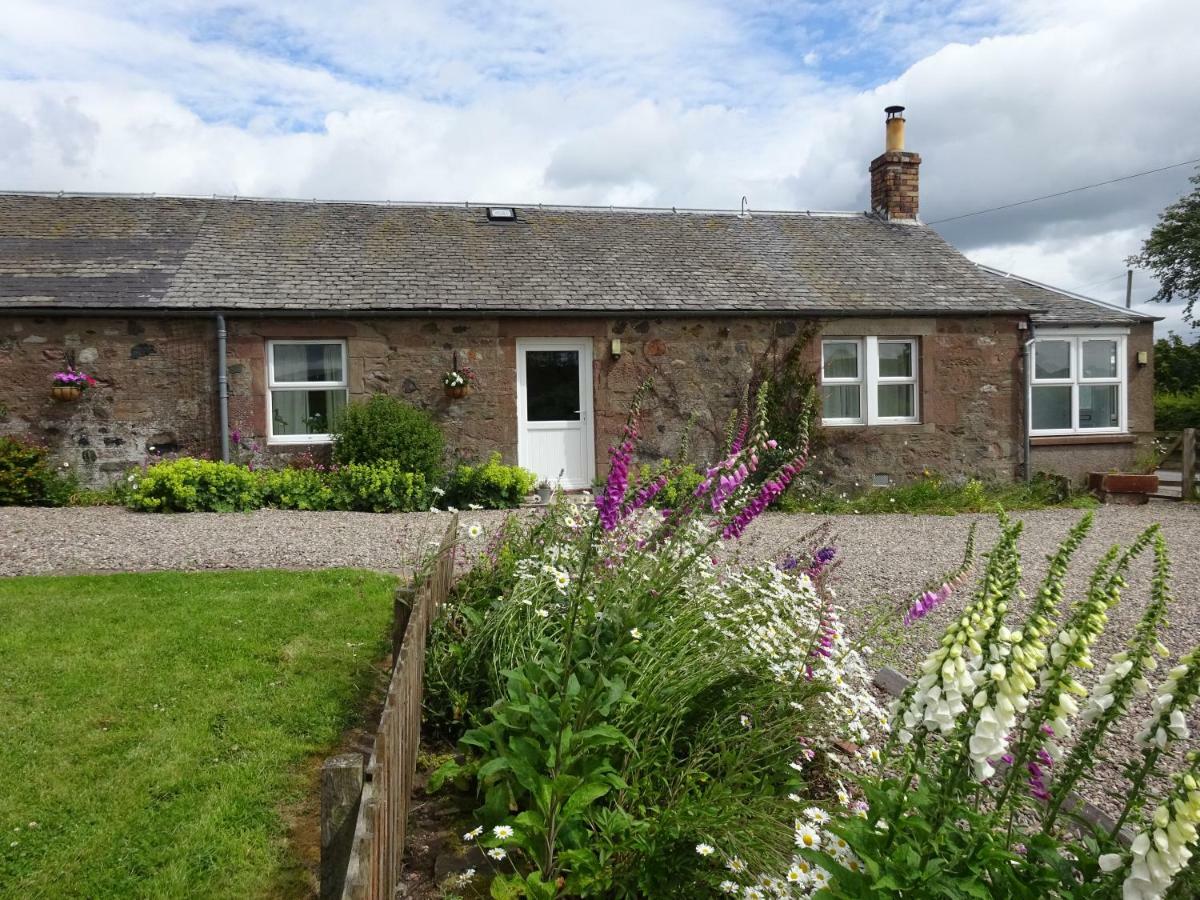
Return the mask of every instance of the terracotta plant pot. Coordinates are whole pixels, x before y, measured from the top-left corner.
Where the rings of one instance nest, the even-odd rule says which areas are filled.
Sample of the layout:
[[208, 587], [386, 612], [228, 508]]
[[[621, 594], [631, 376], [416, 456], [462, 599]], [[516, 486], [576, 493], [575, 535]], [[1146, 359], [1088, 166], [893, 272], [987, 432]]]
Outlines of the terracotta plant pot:
[[460, 385], [462, 386], [452, 387], [448, 386], [445, 388], [447, 396], [452, 399], [462, 399], [470, 395], [470, 385]]
[[52, 398], [58, 401], [67, 402], [73, 402], [79, 400], [83, 392], [81, 388], [75, 386], [65, 385], [54, 385], [51, 390]]
[[1147, 503], [1150, 496], [1158, 491], [1158, 478], [1157, 474], [1103, 473], [1092, 472], [1088, 477], [1088, 486], [1102, 502], [1137, 505]]

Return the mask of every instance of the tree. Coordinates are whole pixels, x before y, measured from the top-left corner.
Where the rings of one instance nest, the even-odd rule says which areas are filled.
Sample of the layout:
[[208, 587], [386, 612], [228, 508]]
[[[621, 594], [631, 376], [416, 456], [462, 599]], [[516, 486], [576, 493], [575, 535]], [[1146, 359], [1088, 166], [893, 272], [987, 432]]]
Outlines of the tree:
[[1191, 177], [1190, 182], [1197, 186], [1190, 193], [1166, 208], [1143, 245], [1141, 253], [1128, 259], [1129, 263], [1152, 271], [1160, 282], [1159, 292], [1151, 299], [1156, 302], [1170, 302], [1177, 299], [1188, 301], [1183, 315], [1189, 322], [1197, 323], [1192, 311], [1200, 294], [1200, 173]]
[[1190, 394], [1200, 389], [1200, 338], [1192, 345], [1185, 344], [1179, 335], [1169, 332], [1168, 337], [1157, 340], [1155, 344], [1154, 370], [1156, 391], [1167, 393], [1181, 393]]

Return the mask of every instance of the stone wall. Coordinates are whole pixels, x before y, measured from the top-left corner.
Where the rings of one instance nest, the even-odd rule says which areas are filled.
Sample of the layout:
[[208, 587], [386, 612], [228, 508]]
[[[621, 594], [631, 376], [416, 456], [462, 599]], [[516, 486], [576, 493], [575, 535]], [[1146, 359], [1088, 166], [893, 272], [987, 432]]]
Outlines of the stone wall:
[[[641, 452], [646, 459], [677, 455], [688, 420], [694, 418], [693, 459], [709, 459], [720, 443], [726, 418], [754, 374], [788, 351], [809, 323], [802, 319], [665, 317], [621, 318], [361, 317], [347, 318], [229, 318], [230, 424], [267, 457], [281, 457], [306, 447], [266, 447], [266, 339], [339, 337], [347, 341], [352, 399], [382, 390], [429, 410], [444, 424], [450, 458], [475, 459], [498, 449], [507, 463], [516, 462], [516, 337], [588, 337], [593, 341], [597, 473], [605, 474], [608, 448], [618, 437], [630, 400], [645, 377], [655, 378], [643, 421]], [[50, 443], [61, 458], [97, 481], [164, 448], [192, 454], [217, 453], [213, 318], [35, 317], [0, 317], [0, 400], [8, 409], [0, 433], [26, 434]], [[821, 428], [812, 466], [829, 480], [866, 483], [879, 474], [900, 482], [925, 470], [1009, 478], [1020, 472], [1022, 383], [1018, 317], [842, 319], [822, 323], [823, 334], [913, 336], [920, 342], [920, 425]], [[102, 383], [79, 403], [55, 403], [49, 396], [50, 375], [71, 356]], [[455, 353], [480, 376], [474, 392], [462, 401], [447, 398], [440, 382]], [[1133, 425], [1146, 428], [1152, 415], [1148, 372], [1131, 365]], [[819, 340], [805, 346], [804, 359], [814, 372], [819, 362]], [[1149, 345], [1147, 325], [1130, 344], [1131, 354]], [[621, 357], [611, 355], [613, 338], [621, 340]], [[1035, 466], [1044, 467], [1039, 446]]]
[[[102, 484], [158, 452], [204, 453], [211, 450], [216, 438], [214, 346], [216, 329], [211, 319], [131, 317], [0, 316], [0, 433], [29, 437], [52, 448], [59, 463], [72, 468], [85, 483]], [[52, 375], [70, 362], [100, 381], [76, 402], [54, 401], [50, 394]]]

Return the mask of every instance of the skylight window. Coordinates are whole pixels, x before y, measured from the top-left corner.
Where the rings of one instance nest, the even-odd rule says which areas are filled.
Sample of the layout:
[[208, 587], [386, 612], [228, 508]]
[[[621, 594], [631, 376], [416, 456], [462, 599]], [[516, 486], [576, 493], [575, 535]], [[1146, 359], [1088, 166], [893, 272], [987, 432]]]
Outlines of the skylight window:
[[516, 221], [516, 209], [512, 207], [487, 207], [487, 217], [489, 221]]

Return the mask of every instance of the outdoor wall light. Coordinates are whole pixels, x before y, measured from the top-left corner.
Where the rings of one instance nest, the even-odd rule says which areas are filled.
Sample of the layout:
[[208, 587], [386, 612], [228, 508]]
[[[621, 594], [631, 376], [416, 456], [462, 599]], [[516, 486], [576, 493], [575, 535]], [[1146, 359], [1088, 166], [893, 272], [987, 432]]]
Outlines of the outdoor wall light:
[[619, 359], [622, 353], [622, 348], [621, 341], [618, 337], [611, 340], [611, 354], [613, 359]]
[[1148, 365], [1148, 351], [1143, 350], [1137, 352], [1136, 359], [1137, 365], [1140, 367], [1144, 367]]

